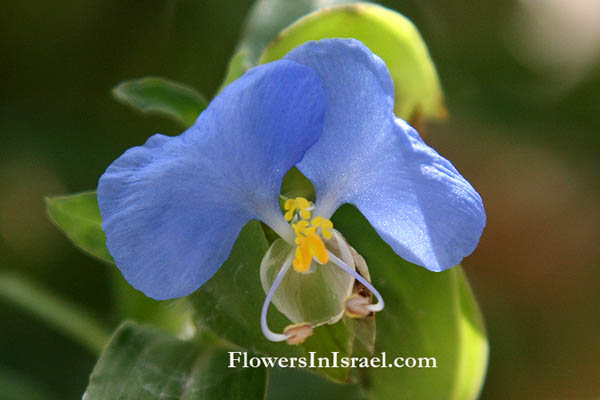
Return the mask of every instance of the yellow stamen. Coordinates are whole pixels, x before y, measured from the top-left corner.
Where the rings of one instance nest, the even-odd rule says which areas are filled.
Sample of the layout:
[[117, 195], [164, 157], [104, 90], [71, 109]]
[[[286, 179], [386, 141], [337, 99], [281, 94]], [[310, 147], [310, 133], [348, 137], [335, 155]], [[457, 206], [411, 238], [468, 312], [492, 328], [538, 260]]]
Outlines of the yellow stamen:
[[306, 240], [307, 245], [310, 250], [311, 255], [317, 258], [317, 260], [322, 264], [326, 264], [329, 260], [329, 256], [327, 252], [326, 248], [321, 238], [315, 233], [310, 233]]
[[328, 240], [332, 238], [332, 233], [331, 229], [333, 229], [333, 224], [331, 221], [320, 216], [318, 216], [312, 219], [311, 223], [312, 225], [315, 229], [319, 227], [321, 228], [321, 232], [324, 238]]
[[304, 272], [308, 271], [314, 257], [323, 265], [329, 261], [329, 256], [322, 237], [328, 240], [332, 238], [332, 233], [333, 225], [331, 221], [320, 216], [315, 217], [309, 223], [310, 213], [306, 210], [311, 206], [307, 199], [299, 197], [298, 198], [286, 200], [284, 207], [287, 211], [285, 215], [286, 219], [291, 220], [295, 211], [300, 209], [300, 214], [301, 220], [292, 224], [291, 225], [296, 235], [295, 242], [297, 246], [295, 250], [295, 257], [292, 264], [294, 269], [298, 272]]
[[312, 261], [312, 257], [310, 249], [307, 242], [307, 239], [299, 237], [297, 239], [298, 246], [295, 251], [295, 257], [293, 261], [293, 267], [295, 271], [300, 272], [306, 272], [309, 268]]
[[284, 204], [284, 208], [285, 212], [284, 217], [287, 221], [292, 221], [294, 214], [298, 209], [301, 218], [306, 219], [310, 219], [311, 215], [308, 209], [310, 206], [310, 202], [306, 199], [302, 197], [298, 197], [294, 199], [287, 199]]
[[304, 236], [306, 236], [306, 232], [309, 226], [309, 222], [305, 220], [302, 220], [298, 222], [291, 225], [297, 237]]

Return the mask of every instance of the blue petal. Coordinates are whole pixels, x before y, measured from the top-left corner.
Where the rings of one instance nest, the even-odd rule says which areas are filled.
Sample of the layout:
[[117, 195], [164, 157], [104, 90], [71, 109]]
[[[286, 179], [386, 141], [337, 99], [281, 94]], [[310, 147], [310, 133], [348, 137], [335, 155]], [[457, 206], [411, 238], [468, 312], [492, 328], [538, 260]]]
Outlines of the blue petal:
[[284, 174], [302, 158], [307, 148], [317, 141], [322, 131], [324, 104], [324, 93], [317, 75], [307, 67], [289, 60], [281, 60], [251, 70], [216, 97], [191, 128], [176, 138], [155, 134], [143, 146], [131, 148], [110, 165], [99, 181], [98, 199], [109, 250], [126, 279], [136, 288], [155, 299], [166, 299], [187, 295], [198, 288], [213, 275], [227, 258], [242, 227], [251, 219], [260, 219], [288, 239], [292, 233], [281, 212], [279, 204], [280, 187]]
[[480, 196], [449, 162], [425, 144], [414, 129], [393, 114], [394, 96], [393, 83], [384, 62], [356, 39], [330, 39], [306, 44], [290, 52], [285, 58], [300, 62], [314, 69], [320, 75], [326, 94], [327, 110], [322, 137], [307, 153], [298, 167], [311, 181], [316, 189], [317, 199], [315, 214], [329, 217], [343, 203], [353, 204], [359, 209], [381, 236], [401, 257], [434, 271], [441, 271], [458, 263], [476, 247], [485, 224], [485, 214]]

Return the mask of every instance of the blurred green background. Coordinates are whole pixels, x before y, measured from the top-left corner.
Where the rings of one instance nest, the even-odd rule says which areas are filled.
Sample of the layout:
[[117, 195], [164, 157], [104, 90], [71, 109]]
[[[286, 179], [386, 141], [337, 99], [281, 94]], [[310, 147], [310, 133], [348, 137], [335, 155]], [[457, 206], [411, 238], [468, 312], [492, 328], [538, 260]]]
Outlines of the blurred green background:
[[[429, 143], [453, 162], [483, 195], [489, 222], [477, 251], [463, 262], [486, 319], [490, 343], [490, 364], [481, 399], [584, 398], [600, 397], [600, 247], [598, 243], [600, 227], [600, 3], [596, 0], [515, 0], [468, 2], [457, 0], [393, 0], [378, 2], [408, 16], [419, 27], [437, 66], [445, 92], [450, 118], [444, 123], [428, 125], [423, 134]], [[175, 135], [180, 129], [167, 120], [135, 114], [111, 98], [110, 89], [122, 80], [156, 74], [191, 85], [209, 97], [216, 91], [242, 30], [252, 0], [119, 0], [65, 0], [57, 2], [26, 0], [3, 5], [0, 15], [0, 73], [2, 77], [0, 111], [0, 271], [19, 273], [98, 315], [109, 329], [118, 324], [109, 283], [115, 270], [79, 252], [46, 217], [43, 197], [93, 189], [105, 167], [127, 148], [140, 144], [155, 131]], [[10, 387], [30, 388], [23, 398], [80, 399], [97, 356], [0, 296], [0, 400]]]

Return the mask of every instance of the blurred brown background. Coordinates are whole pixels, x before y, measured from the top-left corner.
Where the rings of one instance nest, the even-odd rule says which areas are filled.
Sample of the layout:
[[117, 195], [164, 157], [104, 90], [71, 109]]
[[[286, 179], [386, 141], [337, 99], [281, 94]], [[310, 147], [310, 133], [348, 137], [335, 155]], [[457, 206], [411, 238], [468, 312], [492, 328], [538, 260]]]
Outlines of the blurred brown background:
[[[487, 322], [492, 357], [482, 399], [588, 399], [600, 397], [600, 248], [598, 244], [600, 220], [600, 3], [596, 0], [524, 0], [467, 2], [459, 0], [393, 0], [379, 2], [406, 15], [415, 22], [429, 46], [444, 85], [450, 117], [446, 123], [427, 126], [426, 140], [454, 163], [482, 194], [488, 213], [488, 223], [479, 248], [464, 263]], [[104, 168], [126, 148], [141, 143], [153, 132], [178, 133], [178, 128], [165, 120], [137, 115], [111, 99], [110, 88], [121, 80], [149, 75], [160, 75], [189, 84], [210, 97], [215, 91], [241, 32], [243, 20], [252, 0], [146, 0], [65, 0], [58, 2], [26, 0], [3, 5], [0, 15], [0, 73], [2, 77], [0, 111], [0, 269], [19, 272], [100, 315], [108, 325], [116, 325], [107, 284], [111, 274], [107, 267], [77, 251], [45, 216], [43, 196], [93, 189]], [[22, 384], [46, 399], [80, 398], [96, 356], [0, 298], [0, 400], [6, 385]]]

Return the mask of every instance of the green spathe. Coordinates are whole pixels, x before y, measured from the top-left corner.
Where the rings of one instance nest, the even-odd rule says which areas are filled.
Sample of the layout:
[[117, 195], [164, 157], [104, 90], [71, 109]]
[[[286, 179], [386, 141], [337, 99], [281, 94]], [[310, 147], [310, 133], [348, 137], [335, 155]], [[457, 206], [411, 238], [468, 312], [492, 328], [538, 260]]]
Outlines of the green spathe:
[[415, 399], [473, 400], [477, 398], [484, 380], [488, 357], [488, 343], [482, 316], [462, 268], [458, 265], [443, 272], [431, 272], [403, 260], [383, 241], [356, 208], [346, 205], [339, 209], [332, 218], [336, 228], [345, 233], [347, 239], [368, 262], [373, 283], [380, 291], [386, 302], [386, 308], [376, 314], [377, 330], [375, 353], [385, 352], [389, 361], [397, 357], [436, 357], [437, 368], [426, 369], [412, 368], [368, 368], [364, 370], [365, 382], [369, 382], [367, 393], [369, 399], [385, 400], [390, 399]]
[[302, 18], [279, 34], [264, 51], [259, 63], [264, 63], [280, 59], [293, 49], [308, 41], [329, 38], [355, 38], [361, 41], [386, 62], [395, 84], [395, 113], [400, 117], [413, 123], [422, 119], [438, 119], [446, 117], [446, 110], [443, 103], [443, 95], [437, 72], [426, 46], [417, 29], [412, 22], [399, 13], [374, 4], [364, 3], [358, 3], [349, 5], [335, 6], [317, 11]]

